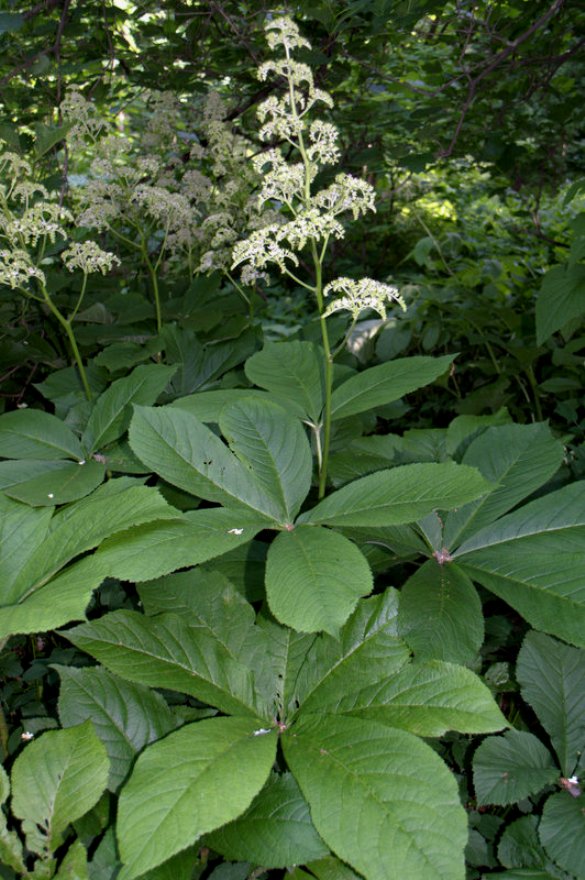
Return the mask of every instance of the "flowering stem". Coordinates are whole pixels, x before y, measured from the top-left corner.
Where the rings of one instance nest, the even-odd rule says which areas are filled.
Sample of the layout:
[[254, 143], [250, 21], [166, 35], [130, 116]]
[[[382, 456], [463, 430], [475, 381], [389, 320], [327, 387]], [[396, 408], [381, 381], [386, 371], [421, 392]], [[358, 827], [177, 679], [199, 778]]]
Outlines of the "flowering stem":
[[162, 319], [159, 288], [157, 272], [150, 259], [145, 245], [143, 245], [142, 252], [144, 260], [149, 272], [151, 280], [153, 291], [155, 306], [157, 333], [160, 333], [162, 329]]
[[45, 287], [42, 288], [45, 302], [51, 312], [63, 328], [66, 334], [71, 347], [85, 393], [88, 401], [92, 401], [92, 395], [87, 376], [70, 320], [66, 319], [53, 302]]

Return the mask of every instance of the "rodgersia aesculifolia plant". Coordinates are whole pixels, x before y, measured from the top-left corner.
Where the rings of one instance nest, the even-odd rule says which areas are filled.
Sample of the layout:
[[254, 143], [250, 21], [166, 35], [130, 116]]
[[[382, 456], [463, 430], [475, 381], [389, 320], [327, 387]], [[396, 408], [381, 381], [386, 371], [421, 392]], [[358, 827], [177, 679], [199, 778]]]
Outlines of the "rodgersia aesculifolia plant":
[[[88, 276], [96, 272], [107, 273], [120, 261], [116, 255], [103, 249], [94, 241], [77, 242], [69, 241], [69, 232], [73, 219], [72, 213], [60, 203], [58, 194], [48, 192], [43, 185], [35, 181], [30, 163], [15, 153], [6, 151], [0, 153], [0, 284], [20, 292], [27, 300], [37, 302], [52, 314], [64, 331], [70, 345], [87, 398], [91, 399], [91, 391], [73, 328], [73, 323], [85, 296]], [[61, 251], [60, 256], [68, 271], [84, 273], [80, 291], [72, 308], [66, 312], [55, 301], [49, 290], [45, 272], [57, 259], [58, 246], [61, 242], [69, 244], [67, 248]]]
[[[75, 122], [68, 136], [73, 156], [91, 146], [93, 159], [83, 184], [74, 187], [78, 226], [109, 233], [123, 250], [137, 256], [148, 274], [155, 306], [157, 329], [161, 329], [163, 323], [159, 278], [163, 271], [173, 272], [180, 277], [217, 271], [227, 276], [252, 310], [252, 299], [230, 274], [231, 252], [233, 244], [258, 225], [265, 225], [270, 218], [253, 195], [258, 186], [258, 174], [248, 161], [252, 145], [226, 121], [227, 110], [219, 95], [211, 91], [201, 109], [193, 116], [172, 92], [150, 92], [146, 98], [147, 122], [142, 132], [131, 131], [126, 120], [114, 122], [98, 116], [95, 106], [78, 92], [71, 92], [61, 105], [64, 118]], [[243, 287], [255, 286], [258, 280], [253, 272], [242, 278]]]
[[[331, 348], [326, 319], [335, 311], [346, 310], [351, 313], [353, 326], [361, 312], [370, 308], [385, 319], [388, 302], [404, 305], [396, 287], [368, 278], [356, 279], [340, 277], [324, 283], [324, 264], [330, 240], [344, 238], [344, 228], [339, 218], [349, 214], [355, 219], [375, 209], [373, 187], [366, 181], [345, 173], [338, 173], [332, 184], [320, 189], [315, 188], [316, 177], [323, 167], [336, 165], [340, 158], [337, 128], [331, 123], [313, 116], [313, 111], [320, 106], [331, 108], [334, 102], [328, 93], [316, 87], [311, 67], [292, 57], [297, 50], [312, 48], [290, 17], [282, 16], [269, 21], [265, 29], [270, 49], [284, 54], [284, 58], [266, 61], [258, 70], [258, 78], [264, 82], [274, 75], [282, 81], [283, 89], [279, 95], [272, 95], [259, 106], [257, 114], [261, 123], [260, 138], [274, 145], [253, 158], [253, 164], [263, 178], [258, 199], [259, 205], [281, 206], [289, 218], [264, 225], [233, 247], [233, 265], [242, 267], [243, 277], [260, 276], [273, 264], [284, 274], [314, 295], [320, 317], [322, 342], [325, 360], [325, 406], [321, 423], [311, 426], [315, 436], [319, 462], [319, 496], [323, 497], [326, 489], [331, 427], [331, 402], [334, 352]], [[313, 266], [312, 280], [308, 281], [299, 276], [299, 253], [307, 249]], [[281, 144], [293, 151], [285, 157]]]

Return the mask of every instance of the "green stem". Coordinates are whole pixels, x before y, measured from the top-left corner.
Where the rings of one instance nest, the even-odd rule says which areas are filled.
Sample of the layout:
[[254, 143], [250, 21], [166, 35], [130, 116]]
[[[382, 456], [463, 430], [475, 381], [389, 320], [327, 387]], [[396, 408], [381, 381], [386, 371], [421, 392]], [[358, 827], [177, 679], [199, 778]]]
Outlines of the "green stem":
[[66, 319], [54, 304], [50, 296], [43, 286], [44, 300], [49, 309], [66, 333], [80, 376], [85, 393], [88, 400], [92, 401], [92, 394], [76, 339], [70, 321]]
[[[319, 486], [318, 495], [319, 499], [324, 497], [327, 485], [328, 467], [331, 433], [333, 370], [333, 361], [327, 325], [324, 315], [323, 278], [322, 270], [325, 253], [325, 246], [319, 255], [316, 242], [312, 239], [311, 246], [315, 276], [315, 283], [313, 288], [316, 298], [320, 319], [320, 325], [324, 357], [324, 385], [325, 399], [322, 424], [323, 434], [321, 445], [321, 458], [319, 472]], [[302, 132], [298, 133], [298, 147], [303, 163], [305, 171], [303, 200], [305, 209], [309, 209], [311, 205], [311, 162], [304, 143]], [[291, 111], [294, 118], [299, 118], [296, 105], [294, 85], [290, 76], [288, 81]], [[285, 53], [288, 61], [290, 57], [288, 49], [285, 45]]]
[[160, 333], [162, 329], [162, 315], [161, 310], [160, 295], [157, 272], [150, 259], [145, 245], [142, 249], [143, 258], [149, 272], [152, 284], [155, 307], [157, 332]]
[[224, 273], [228, 279], [234, 287], [243, 300], [247, 303], [249, 314], [250, 319], [252, 319], [254, 315], [254, 306], [252, 301], [250, 297], [248, 297], [243, 289], [233, 277], [228, 270], [224, 270]]
[[525, 370], [530, 386], [534, 400], [534, 403], [536, 418], [539, 422], [543, 420], [543, 415], [540, 400], [537, 381], [531, 366], [528, 366]]

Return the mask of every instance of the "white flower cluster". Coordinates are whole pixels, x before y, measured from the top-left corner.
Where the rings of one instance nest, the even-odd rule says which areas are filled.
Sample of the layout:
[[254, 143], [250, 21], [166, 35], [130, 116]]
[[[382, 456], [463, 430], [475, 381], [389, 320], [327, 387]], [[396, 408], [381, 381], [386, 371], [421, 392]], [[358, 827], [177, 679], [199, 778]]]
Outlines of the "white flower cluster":
[[94, 143], [104, 127], [104, 121], [100, 116], [95, 105], [90, 102], [78, 90], [72, 90], [67, 92], [60, 105], [60, 109], [63, 120], [71, 125], [68, 135], [68, 140], [77, 144], [81, 144], [88, 138]]
[[62, 252], [61, 257], [67, 269], [72, 272], [76, 269], [80, 269], [85, 275], [99, 271], [104, 275], [113, 268], [114, 264], [120, 265], [120, 259], [112, 253], [101, 249], [97, 243], [93, 241], [87, 241], [82, 243], [74, 243], [66, 250]]
[[356, 281], [347, 277], [339, 277], [325, 286], [323, 295], [327, 297], [333, 294], [343, 294], [329, 304], [323, 313], [325, 317], [338, 311], [347, 310], [351, 313], [353, 319], [356, 320], [361, 312], [369, 309], [378, 313], [384, 321], [387, 316], [386, 308], [389, 303], [397, 302], [404, 311], [406, 307], [397, 287], [379, 282], [373, 279], [365, 278]]
[[54, 244], [57, 236], [67, 240], [67, 233], [63, 227], [61, 222], [74, 220], [71, 213], [55, 202], [41, 201], [24, 210], [20, 216], [16, 215], [9, 211], [0, 216], [0, 228], [4, 237], [11, 245], [15, 245], [36, 247], [40, 239], [47, 238]]
[[45, 284], [45, 277], [42, 271], [32, 264], [30, 257], [27, 251], [17, 249], [13, 250], [8, 250], [4, 249], [0, 251], [0, 284], [8, 285], [13, 289], [26, 287], [31, 280], [35, 278]]
[[289, 51], [299, 48], [311, 48], [310, 42], [301, 36], [297, 25], [287, 16], [278, 16], [268, 22], [265, 27], [266, 37], [270, 49], [274, 50], [279, 46], [283, 46], [285, 50]]

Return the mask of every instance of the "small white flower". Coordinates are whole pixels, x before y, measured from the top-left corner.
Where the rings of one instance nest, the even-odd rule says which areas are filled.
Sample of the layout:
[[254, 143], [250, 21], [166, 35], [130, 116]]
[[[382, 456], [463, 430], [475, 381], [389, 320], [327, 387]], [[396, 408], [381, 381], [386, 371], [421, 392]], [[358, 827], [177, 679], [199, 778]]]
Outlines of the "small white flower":
[[237, 535], [237, 536], [241, 535], [244, 531], [244, 529], [242, 528], [233, 528], [229, 530], [228, 529], [228, 534]]
[[255, 736], [265, 735], [271, 732], [271, 729], [261, 728], [259, 729], [254, 731], [253, 734]]
[[33, 739], [35, 734], [29, 731], [24, 731], [21, 735], [21, 740], [25, 742], [27, 742]]
[[48, 493], [47, 497], [50, 499], [53, 499], [54, 497], [54, 493]]

